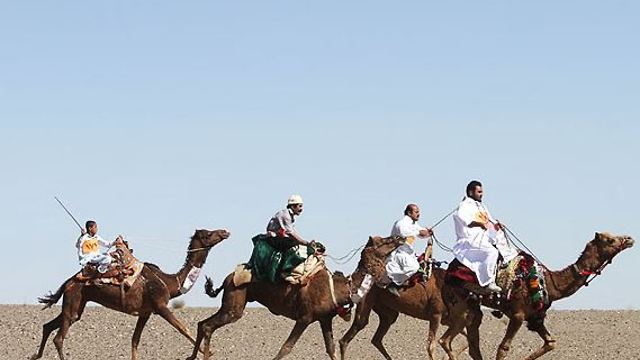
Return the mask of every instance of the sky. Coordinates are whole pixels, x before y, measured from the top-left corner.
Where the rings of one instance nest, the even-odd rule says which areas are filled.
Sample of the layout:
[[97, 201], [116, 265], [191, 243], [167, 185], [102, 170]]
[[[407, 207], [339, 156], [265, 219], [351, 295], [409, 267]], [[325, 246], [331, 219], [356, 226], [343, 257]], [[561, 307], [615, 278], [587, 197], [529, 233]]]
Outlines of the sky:
[[[251, 236], [263, 231], [271, 215], [283, 208], [290, 193], [302, 194], [306, 209], [296, 224], [303, 237], [323, 242], [336, 258], [363, 244], [370, 235], [387, 235], [407, 203], [415, 202], [422, 208], [421, 224], [430, 226], [457, 206], [470, 179], [484, 182], [485, 202], [495, 217], [506, 223], [549, 268], [560, 269], [574, 262], [597, 230], [638, 237], [638, 154], [640, 80], [638, 4], [632, 1], [500, 2], [367, 1], [337, 2], [249, 1], [230, 3], [195, 1], [187, 3], [123, 1], [3, 2], [0, 14], [0, 236], [6, 256], [0, 264], [3, 277], [0, 303], [33, 304], [40, 295], [55, 289], [79, 268], [74, 244], [79, 231], [53, 198], [58, 195], [81, 222], [95, 218], [107, 240], [123, 233], [138, 257], [173, 273], [183, 264], [189, 238], [197, 228], [228, 228], [233, 235], [212, 250], [203, 271], [217, 284], [252, 252]], [[640, 309], [640, 291], [635, 284], [638, 249], [624, 251], [589, 287], [553, 305], [555, 309]], [[202, 278], [183, 299], [188, 306], [219, 306], [219, 300], [205, 296]], [[439, 239], [451, 246], [456, 241], [450, 218], [434, 229]], [[358, 258], [340, 266], [328, 261], [331, 269], [352, 273]], [[450, 261], [453, 256], [436, 248], [436, 258]]]

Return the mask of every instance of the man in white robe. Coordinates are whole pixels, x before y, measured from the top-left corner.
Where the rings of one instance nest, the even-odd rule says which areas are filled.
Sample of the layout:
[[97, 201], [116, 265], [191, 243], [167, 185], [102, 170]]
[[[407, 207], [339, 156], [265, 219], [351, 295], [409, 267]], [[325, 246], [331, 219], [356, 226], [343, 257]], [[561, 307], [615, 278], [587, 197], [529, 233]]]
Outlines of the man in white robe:
[[457, 260], [474, 272], [480, 285], [492, 292], [501, 292], [501, 288], [495, 284], [497, 262], [500, 254], [505, 264], [517, 256], [517, 250], [510, 246], [506, 238], [501, 224], [493, 218], [482, 202], [483, 193], [482, 184], [474, 180], [467, 185], [466, 196], [463, 200], [454, 214], [454, 219], [457, 242], [453, 248], [453, 253]]
[[406, 243], [399, 247], [390, 254], [387, 260], [385, 268], [388, 276], [391, 282], [387, 288], [394, 295], [399, 296], [398, 287], [401, 285], [419, 270], [419, 265], [413, 248], [416, 238], [425, 238], [432, 235], [432, 230], [423, 227], [417, 222], [420, 216], [420, 210], [416, 204], [410, 204], [405, 208], [404, 217], [395, 222], [391, 231], [391, 236], [399, 236], [407, 238]]

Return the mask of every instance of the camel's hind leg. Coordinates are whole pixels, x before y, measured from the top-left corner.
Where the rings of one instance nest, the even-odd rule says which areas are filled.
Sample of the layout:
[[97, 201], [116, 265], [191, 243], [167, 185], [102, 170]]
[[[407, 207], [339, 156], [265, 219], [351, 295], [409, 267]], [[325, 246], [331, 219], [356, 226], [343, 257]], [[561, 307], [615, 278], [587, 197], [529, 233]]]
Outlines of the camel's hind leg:
[[64, 360], [63, 346], [66, 335], [70, 326], [80, 318], [84, 310], [86, 303], [82, 298], [82, 294], [79, 290], [78, 292], [68, 293], [64, 295], [59, 329], [53, 340], [55, 346], [60, 360]]
[[29, 360], [34, 360], [39, 359], [42, 357], [45, 346], [48, 339], [52, 331], [53, 331], [61, 327], [63, 315], [62, 311], [57, 317], [43, 325], [43, 332], [41, 342], [37, 354], [33, 355]]
[[236, 288], [230, 280], [225, 280], [225, 288], [223, 296], [221, 308], [213, 315], [208, 318], [203, 320], [198, 323], [197, 335], [195, 340], [193, 354], [186, 360], [195, 360], [202, 344], [203, 355], [205, 360], [209, 358], [210, 354], [210, 342], [213, 332], [217, 329], [228, 324], [236, 321], [242, 317], [247, 302], [246, 285], [242, 288]]
[[285, 342], [282, 346], [278, 353], [274, 358], [274, 360], [277, 360], [282, 358], [289, 354], [292, 350], [295, 344], [299, 339], [302, 334], [306, 329], [310, 323], [305, 322], [297, 321], [289, 336]]
[[454, 338], [463, 331], [466, 326], [469, 310], [466, 304], [462, 301], [458, 301], [450, 311], [449, 320], [447, 324], [448, 328], [439, 340], [440, 344], [445, 351], [449, 359], [450, 360], [457, 360], [457, 355], [453, 350], [451, 345]]
[[346, 359], [346, 351], [349, 344], [357, 334], [360, 331], [368, 324], [370, 313], [375, 300], [374, 291], [372, 291], [357, 305], [353, 322], [348, 330], [339, 341], [341, 357], [342, 360]]
[[551, 350], [555, 349], [556, 345], [556, 340], [552, 338], [551, 334], [549, 332], [544, 324], [542, 320], [539, 323], [533, 324], [532, 329], [537, 332], [544, 341], [544, 345], [539, 349], [527, 357], [526, 360], [532, 360], [536, 359], [540, 357]]
[[391, 358], [383, 344], [383, 339], [386, 334], [395, 321], [397, 320], [399, 313], [396, 311], [387, 307], [375, 307], [374, 310], [379, 316], [379, 324], [377, 329], [371, 341], [374, 346], [381, 352], [385, 359], [390, 360]]
[[325, 344], [326, 351], [332, 360], [336, 360], [337, 358], [336, 350], [333, 336], [332, 325], [332, 321], [333, 317], [328, 317], [320, 320], [320, 323], [322, 331]]

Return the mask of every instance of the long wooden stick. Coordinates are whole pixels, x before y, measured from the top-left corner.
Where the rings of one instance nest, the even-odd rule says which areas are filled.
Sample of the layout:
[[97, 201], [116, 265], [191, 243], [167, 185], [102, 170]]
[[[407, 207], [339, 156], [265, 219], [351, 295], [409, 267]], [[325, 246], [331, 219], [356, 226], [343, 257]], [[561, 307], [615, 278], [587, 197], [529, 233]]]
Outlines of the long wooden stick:
[[54, 197], [55, 199], [66, 212], [73, 220], [77, 225], [80, 229], [82, 232], [83, 228], [80, 224], [70, 212], [60, 200], [56, 197]]

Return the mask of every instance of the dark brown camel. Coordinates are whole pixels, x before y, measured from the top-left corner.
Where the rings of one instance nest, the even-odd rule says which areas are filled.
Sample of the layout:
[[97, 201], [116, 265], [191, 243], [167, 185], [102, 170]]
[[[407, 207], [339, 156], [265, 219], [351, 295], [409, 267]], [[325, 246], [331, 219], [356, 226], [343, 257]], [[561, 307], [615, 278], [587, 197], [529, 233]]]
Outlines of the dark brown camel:
[[[542, 347], [531, 354], [525, 359], [530, 360], [536, 359], [555, 348], [556, 342], [544, 325], [546, 311], [552, 302], [570, 296], [582, 287], [586, 285], [590, 274], [599, 274], [608, 263], [620, 252], [633, 246], [634, 240], [628, 236], [616, 236], [606, 233], [596, 233], [594, 239], [588, 242], [583, 252], [575, 263], [559, 271], [544, 270], [544, 278], [548, 295], [548, 306], [541, 310], [534, 309], [529, 299], [528, 291], [523, 287], [513, 290], [510, 300], [503, 301], [498, 307], [484, 299], [482, 305], [489, 306], [504, 313], [510, 320], [504, 337], [499, 347], [496, 358], [500, 360], [505, 359], [509, 350], [513, 339], [523, 323], [527, 321], [527, 328], [538, 333], [544, 342]], [[472, 331], [477, 332], [482, 318], [479, 301], [467, 301], [459, 290], [448, 286], [443, 289], [443, 298], [450, 306], [451, 325], [439, 341], [451, 359], [456, 359], [451, 349], [451, 340], [466, 326], [470, 336]], [[479, 338], [469, 336], [469, 347], [472, 358], [477, 360], [482, 358], [479, 351]]]
[[47, 340], [52, 331], [59, 329], [53, 341], [56, 347], [60, 359], [64, 360], [63, 345], [64, 339], [70, 326], [80, 319], [87, 302], [92, 301], [114, 310], [137, 316], [138, 320], [133, 334], [131, 358], [135, 360], [137, 356], [137, 349], [142, 331], [151, 314], [155, 313], [161, 316], [193, 343], [195, 341], [187, 328], [167, 307], [169, 300], [181, 295], [181, 287], [190, 271], [195, 267], [200, 268], [204, 265], [210, 249], [220, 242], [229, 237], [230, 233], [225, 229], [211, 231], [207, 230], [197, 230], [191, 238], [186, 259], [182, 268], [175, 274], [165, 274], [155, 264], [145, 263], [140, 276], [126, 292], [122, 302], [120, 287], [111, 285], [87, 285], [75, 281], [73, 277], [64, 282], [55, 294], [50, 294], [38, 300], [45, 305], [44, 309], [53, 306], [62, 296], [63, 300], [61, 313], [43, 326], [43, 334], [38, 353], [32, 356], [32, 360], [41, 358]]
[[[397, 319], [400, 312], [415, 318], [429, 321], [429, 329], [427, 339], [427, 348], [430, 359], [435, 359], [436, 342], [435, 338], [439, 325], [446, 317], [446, 308], [441, 295], [441, 289], [444, 284], [445, 271], [439, 268], [435, 268], [432, 275], [427, 282], [399, 289], [400, 297], [394, 296], [385, 289], [374, 285], [357, 307], [354, 320], [351, 326], [339, 342], [342, 360], [346, 358], [346, 351], [349, 343], [368, 323], [371, 311], [372, 310], [378, 315], [379, 319], [378, 327], [371, 341], [374, 346], [379, 350], [386, 359], [392, 359], [383, 344], [383, 338]], [[463, 351], [466, 347], [458, 351]]]
[[[293, 347], [304, 331], [312, 323], [319, 320], [321, 327], [327, 352], [332, 359], [336, 359], [332, 330], [332, 319], [337, 313], [337, 308], [351, 303], [351, 295], [361, 284], [366, 275], [373, 269], [379, 268], [375, 264], [383, 262], [392, 250], [404, 242], [405, 238], [389, 238], [371, 237], [362, 252], [361, 259], [355, 271], [349, 278], [339, 273], [332, 274], [323, 270], [313, 275], [305, 286], [290, 285], [285, 283], [251, 282], [237, 287], [233, 281], [233, 274], [227, 276], [221, 287], [213, 291], [210, 287], [207, 292], [211, 296], [215, 296], [224, 289], [221, 308], [212, 316], [198, 323], [198, 331], [193, 353], [188, 359], [195, 360], [201, 344], [205, 360], [210, 357], [210, 342], [213, 332], [217, 329], [241, 318], [247, 302], [257, 301], [268, 308], [273, 314], [285, 316], [297, 322], [275, 358], [279, 359], [290, 353]], [[332, 282], [335, 301], [333, 299], [330, 282]]]

